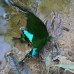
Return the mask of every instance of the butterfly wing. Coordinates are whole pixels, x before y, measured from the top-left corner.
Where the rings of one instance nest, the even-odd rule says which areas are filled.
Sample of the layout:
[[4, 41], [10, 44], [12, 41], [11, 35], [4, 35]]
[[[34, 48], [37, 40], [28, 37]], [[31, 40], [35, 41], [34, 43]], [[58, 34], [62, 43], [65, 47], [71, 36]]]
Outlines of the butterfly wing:
[[39, 38], [43, 38], [48, 36], [48, 33], [46, 28], [44, 24], [38, 17], [33, 14], [34, 13], [29, 12], [27, 15], [27, 28], [28, 32], [29, 32], [33, 34], [34, 34], [34, 36]]
[[47, 41], [51, 39], [49, 36], [49, 39], [43, 38], [39, 38], [35, 37], [33, 40], [32, 44], [34, 48], [37, 48], [37, 52], [39, 52], [47, 42]]

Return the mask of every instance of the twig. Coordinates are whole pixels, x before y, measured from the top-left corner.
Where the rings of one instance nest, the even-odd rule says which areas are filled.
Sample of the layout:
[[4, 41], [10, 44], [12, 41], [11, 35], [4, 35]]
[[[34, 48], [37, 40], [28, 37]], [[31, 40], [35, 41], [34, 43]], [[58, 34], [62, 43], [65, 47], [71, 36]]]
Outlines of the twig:
[[29, 7], [23, 3], [18, 0], [8, 0], [9, 3], [13, 6], [17, 7], [23, 11], [27, 11], [25, 12], [31, 11]]

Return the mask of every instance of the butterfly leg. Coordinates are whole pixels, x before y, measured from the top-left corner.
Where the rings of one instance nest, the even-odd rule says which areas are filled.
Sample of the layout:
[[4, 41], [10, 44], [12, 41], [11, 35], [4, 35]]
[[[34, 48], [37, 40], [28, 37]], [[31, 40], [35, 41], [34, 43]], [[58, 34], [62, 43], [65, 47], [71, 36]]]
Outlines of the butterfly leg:
[[12, 40], [20, 40], [20, 38], [14, 37], [13, 36]]

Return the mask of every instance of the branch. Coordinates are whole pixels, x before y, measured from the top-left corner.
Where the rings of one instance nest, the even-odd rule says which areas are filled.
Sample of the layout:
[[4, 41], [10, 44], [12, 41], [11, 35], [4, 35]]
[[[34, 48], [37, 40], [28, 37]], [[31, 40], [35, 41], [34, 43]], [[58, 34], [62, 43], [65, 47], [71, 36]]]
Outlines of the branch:
[[23, 3], [18, 0], [7, 0], [9, 4], [10, 3], [13, 7], [14, 6], [25, 12], [27, 12], [31, 11], [29, 7]]

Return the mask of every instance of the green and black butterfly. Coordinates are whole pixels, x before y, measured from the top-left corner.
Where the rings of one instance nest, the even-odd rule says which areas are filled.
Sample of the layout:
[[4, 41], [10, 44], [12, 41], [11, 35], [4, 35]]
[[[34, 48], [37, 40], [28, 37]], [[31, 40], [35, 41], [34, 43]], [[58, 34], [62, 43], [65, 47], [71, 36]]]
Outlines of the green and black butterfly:
[[24, 30], [23, 29], [22, 34], [20, 38], [13, 37], [13, 40], [17, 40], [18, 39], [22, 42], [30, 42], [32, 45], [32, 49], [25, 57], [20, 63], [22, 63], [25, 58], [28, 57], [32, 57], [39, 53], [40, 51], [47, 42], [48, 40], [49, 42], [52, 37], [51, 35], [50, 37], [47, 31], [46, 27], [42, 21], [36, 16], [32, 13], [28, 11], [26, 14], [27, 19], [27, 23], [26, 30]]

